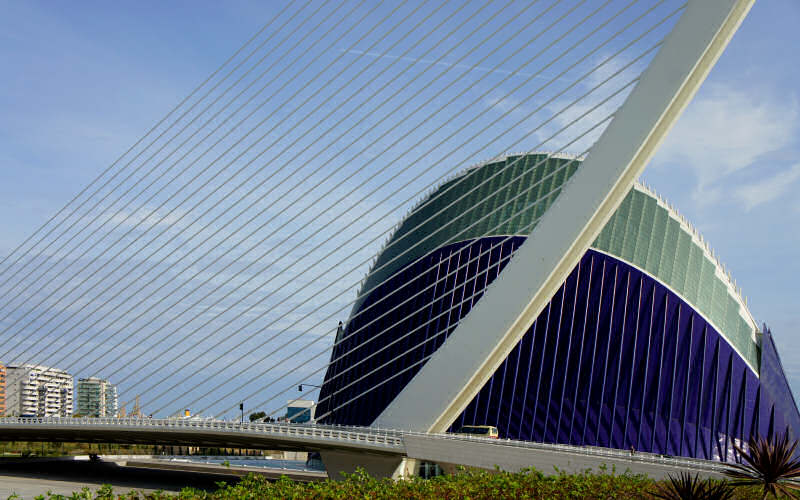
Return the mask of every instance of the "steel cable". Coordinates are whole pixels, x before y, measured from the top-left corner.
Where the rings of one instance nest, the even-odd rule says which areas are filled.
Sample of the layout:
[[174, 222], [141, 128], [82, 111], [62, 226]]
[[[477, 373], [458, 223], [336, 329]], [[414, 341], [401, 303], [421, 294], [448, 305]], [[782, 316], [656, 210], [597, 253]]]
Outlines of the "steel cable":
[[651, 48], [651, 50], [652, 50], [652, 49]]
[[[361, 359], [343, 371], [338, 373], [330, 379], [326, 380], [326, 384], [350, 371], [369, 359], [395, 344], [403, 340], [418, 330], [439, 319], [452, 313], [456, 308], [460, 308], [467, 300], [471, 300], [475, 297], [483, 294], [484, 290], [474, 292], [468, 298], [462, 298], [462, 300], [454, 305], [452, 303], [449, 309], [442, 311], [435, 316], [387, 344], [383, 344], [378, 350]], [[429, 342], [439, 336], [449, 331], [452, 325], [448, 325], [448, 327], [410, 348], [406, 351], [397, 355], [387, 362], [345, 386], [340, 388], [324, 398], [320, 402], [324, 401], [343, 391], [350, 386], [375, 372], [392, 363], [401, 357], [406, 355], [412, 351]], [[489, 249], [481, 251], [478, 256], [471, 258], [463, 264], [459, 264], [453, 271], [449, 271], [446, 276], [437, 280], [437, 283], [446, 280], [447, 278], [467, 269], [469, 265], [476, 262], [483, 256], [489, 254], [494, 248], [501, 248], [516, 235], [508, 235], [505, 239], [492, 244]], [[378, 338], [383, 334], [390, 330], [404, 320], [401, 320], [372, 336], [363, 343], [339, 357], [330, 361], [329, 363], [314, 372], [300, 382], [303, 383], [310, 379], [312, 375], [320, 372], [346, 357], [351, 356], [354, 351], [363, 347], [368, 343]], [[559, 186], [517, 211], [497, 225], [493, 229], [501, 227], [509, 221], [518, 216], [524, 213], [533, 206], [559, 192], [564, 186]], [[314, 358], [308, 360], [298, 367], [299, 368], [309, 363], [329, 350], [349, 339], [356, 333], [366, 327], [364, 325], [354, 332], [353, 332], [339, 342], [315, 355]], [[535, 187], [540, 186], [543, 179], [535, 184], [505, 203], [503, 206], [507, 205]], [[561, 171], [576, 160], [571, 160], [554, 171], [545, 177], [550, 178]], [[258, 405], [257, 407], [262, 406], [280, 395], [289, 391], [295, 384], [291, 386]], [[522, 228], [521, 231], [526, 230], [532, 230], [541, 218], [541, 216]], [[600, 126], [612, 117], [609, 116], [598, 122], [590, 131]], [[427, 304], [411, 313], [411, 315], [427, 308], [431, 304]], [[513, 252], [505, 257], [501, 258], [500, 262], [508, 260], [513, 256]], [[500, 210], [498, 209], [482, 217], [481, 220], [483, 220]], [[450, 292], [446, 291], [438, 298], [454, 293], [455, 289]], [[260, 389], [259, 392], [272, 385], [275, 381], [273, 381]], [[284, 407], [282, 406], [270, 413], [271, 416]], [[301, 350], [297, 350], [292, 356], [283, 359], [279, 364], [290, 358]], [[359, 397], [368, 391], [365, 392], [349, 401], [345, 405]], [[463, 288], [464, 285], [456, 286], [456, 289]], [[307, 348], [312, 343], [309, 343], [301, 349]], [[248, 395], [245, 399], [253, 396], [258, 393]], [[492, 230], [486, 232], [483, 236], [490, 234]], [[408, 298], [403, 302], [409, 302]], [[205, 407], [201, 412], [209, 408]], [[436, 267], [442, 264], [437, 263]], [[319, 337], [324, 339], [324, 335]], [[455, 322], [457, 325], [460, 320]], [[226, 412], [232, 410], [229, 408]], [[480, 221], [476, 221], [475, 225]]]
[[[109, 259], [109, 261], [113, 261], [116, 257], [120, 255], [126, 250], [129, 248], [141, 238], [145, 233], [141, 234], [137, 238], [132, 241], [129, 242], [124, 248], [117, 252], [114, 256]], [[207, 180], [201, 187], [196, 189], [191, 195], [187, 196], [181, 204], [185, 202], [187, 200], [191, 198], [204, 187], [213, 180], [213, 176], [212, 179]], [[117, 240], [117, 242], [121, 241], [129, 234], [138, 227], [139, 223], [140, 225], [145, 220], [141, 221], [135, 226], [130, 229], [122, 236]], [[96, 270], [93, 274], [83, 280], [82, 282], [75, 286], [73, 288], [70, 292], [67, 293], [67, 295], [78, 288], [95, 274], [98, 272]], [[179, 219], [174, 221], [155, 238], [154, 239], [154, 240], [169, 230], [173, 226], [178, 222], [181, 220]], [[161, 218], [162, 219], [153, 225], [156, 226], [162, 221], [167, 218], [171, 216], [174, 211], [177, 207], [176, 208], [172, 210], [164, 216]], [[108, 274], [112, 274], [123, 265], [132, 258], [136, 254], [129, 256], [127, 260], [120, 264], [110, 273]], [[190, 184], [192, 181], [196, 179], [206, 171], [214, 162], [211, 162], [213, 163], [208, 166], [207, 166], [205, 170], [201, 172], [194, 176], [194, 178], [190, 181], [186, 185]], [[80, 270], [73, 275], [73, 277], [77, 276], [79, 274], [89, 267], [92, 263], [93, 261], [86, 265]], [[195, 205], [198, 206], [204, 201], [210, 197], [210, 196], [216, 192], [216, 189], [215, 191], [209, 194], [202, 200]], [[239, 169], [239, 171], [230, 178], [234, 177], [244, 170], [253, 160], [251, 160], [251, 162]], [[244, 152], [239, 155], [233, 160], [224, 168], [226, 168], [232, 164], [239, 158], [244, 154]], [[32, 320], [22, 328], [25, 328], [34, 321], [40, 317], [43, 313], [47, 312], [45, 311], [38, 316]], [[162, 205], [155, 209], [154, 212], [157, 212], [161, 207], [162, 206], [170, 200], [165, 201], [167, 202], [162, 203]], [[250, 133], [254, 130], [266, 120], [266, 119], [260, 123], [253, 128]], [[256, 143], [268, 135], [269, 131], [263, 135], [261, 139], [259, 139]], [[182, 172], [173, 178], [173, 180], [179, 177], [183, 172], [182, 170]], [[232, 149], [235, 145], [229, 148], [223, 155], [225, 154]], [[8, 330], [13, 324], [8, 327], [5, 328], [2, 333]], [[225, 170], [223, 169], [218, 172], [215, 176]], [[44, 299], [36, 306], [41, 305], [45, 299]], [[181, 191], [180, 190], [174, 194], [173, 193], [173, 197], [178, 194], [177, 193]], [[333, 65], [333, 62], [328, 65], [330, 66]], [[216, 188], [217, 190], [222, 186], [220, 186]], [[340, 73], [344, 73], [343, 69]], [[181, 218], [185, 216], [186, 214], [184, 214]], [[386, 18], [390, 17], [391, 16], [386, 16]], [[366, 37], [366, 34], [362, 35]], [[190, 211], [186, 213], [190, 213], [192, 211]], [[261, 154], [263, 154], [263, 150]], [[152, 195], [151, 197], [150, 199], [152, 199]], [[88, 293], [88, 290], [87, 292], [84, 293]], [[403, 22], [402, 20], [401, 23]], [[184, 171], [186, 170], [185, 168]], [[60, 286], [59, 289], [61, 288]], [[54, 293], [56, 292], [51, 292]], [[148, 201], [149, 202], [149, 198]]]
[[[183, 106], [195, 94], [208, 83], [226, 66], [278, 18], [287, 10], [290, 4], [288, 4], [282, 9], [247, 41], [241, 46], [222, 64], [207, 77], [201, 84], [196, 87], [184, 98], [155, 124], [124, 153], [113, 162], [97, 176], [55, 214], [30, 235], [7, 255], [0, 259], [0, 265], [2, 265], [34, 237], [61, 214], [105, 175], [120, 161], [132, 151], [154, 131], [170, 116]], [[13, 262], [8, 264], [0, 273], [0, 277], [18, 263], [20, 259], [47, 238], [57, 226], [54, 226], [25, 252]], [[81, 209], [84, 203], [93, 197], [111, 181], [119, 172], [108, 180], [75, 209], [70, 211], [70, 215]], [[184, 117], [185, 112], [169, 126], [167, 130]], [[223, 81], [240, 66], [238, 66], [223, 78]], [[160, 136], [149, 143], [145, 150], [149, 148]]]
[[[302, 334], [297, 336], [296, 338], [291, 341], [284, 344], [280, 347], [279, 348], [274, 350], [270, 353], [265, 356], [264, 356], [257, 362], [261, 362], [263, 361], [283, 347], [289, 344], [295, 340], [315, 327], [322, 323], [322, 320], [315, 325], [309, 329], [307, 330]], [[520, 195], [519, 195], [510, 200], [503, 204], [503, 205], [492, 212], [493, 213], [501, 209], [513, 201], [517, 199]], [[381, 284], [377, 285], [371, 289], [366, 291], [362, 291], [358, 296], [362, 297], [367, 293], [377, 288]], [[476, 221], [468, 227], [459, 232], [459, 235], [469, 229], [469, 228], [473, 227], [479, 223], [481, 221]], [[586, 113], [584, 114], [587, 114], [593, 111], [602, 104], [597, 104], [593, 109]], [[528, 190], [532, 189], [534, 187], [539, 185], [542, 181], [538, 181], [535, 186], [531, 186]], [[325, 336], [321, 336], [311, 343], [314, 343], [320, 340], [320, 339]], [[352, 301], [341, 308], [340, 309], [340, 310], [347, 306], [348, 305], [352, 304]], [[481, 220], [483, 220], [492, 214], [490, 214], [486, 216], [481, 218]], [[575, 123], [578, 119], [574, 120], [573, 121], [570, 125]], [[333, 316], [332, 315], [327, 317], [326, 320]], [[560, 131], [553, 135], [556, 136], [559, 132], [560, 134]], [[284, 331], [288, 330], [289, 326], [287, 328], [282, 331]], [[456, 238], [456, 240], [458, 235], [450, 239]], [[245, 356], [251, 353], [252, 353], [252, 351], [249, 353], [245, 354]], [[419, 260], [425, 257], [421, 257], [417, 260]], [[237, 376], [241, 374], [241, 372], [236, 374], [238, 375]], [[218, 387], [215, 387], [212, 391], [216, 389]], [[546, 176], [549, 178], [550, 176], [551, 175]], [[630, 85], [629, 83], [626, 87]], [[243, 358], [239, 358], [240, 360]], [[271, 337], [274, 338], [275, 336]], [[269, 341], [268, 339], [267, 344]], [[156, 399], [158, 398], [153, 398]]]
[[[290, 344], [302, 336], [308, 333], [316, 327], [323, 323], [323, 319], [313, 326], [306, 330], [302, 333], [298, 335], [291, 340], [283, 344], [279, 347], [259, 359], [258, 362], [261, 362], [265, 360], [273, 354], [281, 349], [286, 346]], [[373, 287], [367, 290], [361, 290], [356, 298], [352, 301], [340, 307], [339, 311], [358, 301], [359, 299], [364, 297], [371, 292], [378, 288], [383, 282], [373, 286]], [[295, 322], [290, 325], [282, 330], [273, 335], [263, 343], [267, 344], [273, 340], [279, 335], [289, 330], [293, 326], [300, 322], [303, 318]], [[488, 218], [490, 214], [483, 217], [479, 220], [474, 222], [466, 228], [459, 231], [458, 235], [452, 237], [450, 242], [445, 244], [451, 243], [453, 239], [455, 239], [461, 234], [465, 232], [469, 229], [475, 226], [480, 222]], [[250, 338], [271, 326], [283, 317], [282, 316], [260, 329], [255, 332], [234, 347], [237, 347]], [[491, 176], [487, 181], [489, 181], [494, 178], [501, 175], [508, 168], [512, 167], [516, 162], [508, 165]], [[507, 187], [520, 178], [520, 177], [525, 174], [521, 174], [505, 184], [496, 190], [495, 189], [495, 194], [496, 193]], [[251, 320], [245, 325], [236, 330], [233, 334], [234, 335], [246, 327], [258, 320], [263, 314]], [[557, 173], [560, 169], [552, 174], [547, 176], [543, 179], [537, 182], [535, 185], [530, 187], [526, 192], [535, 187], [540, 185], [543, 181], [548, 179]], [[522, 195], [517, 195], [513, 199], [506, 202], [500, 207], [493, 211], [492, 214], [498, 211], [507, 205], [521, 196]], [[164, 391], [160, 394], [153, 398], [154, 401], [166, 393], [170, 390], [175, 388], [179, 384], [174, 384], [170, 388]], [[455, 219], [440, 227], [435, 231], [438, 232], [442, 230], [452, 223], [458, 221]], [[246, 356], [252, 353], [255, 350], [251, 350], [238, 358], [234, 363], [242, 360]], [[575, 120], [555, 134], [548, 139], [549, 140], [576, 122]], [[597, 109], [601, 104], [597, 104], [599, 105], [594, 106], [591, 110], [583, 115], [584, 116]], [[331, 302], [342, 295], [340, 293], [339, 296], [333, 298], [324, 303], [323, 306]], [[373, 305], [363, 311], [359, 311], [358, 315], [365, 313], [372, 307], [375, 307]], [[402, 254], [395, 257], [395, 259], [400, 257], [404, 254], [408, 252], [413, 249], [413, 247], [408, 249]], [[317, 342], [317, 341], [321, 340], [322, 336], [315, 338], [310, 345]], [[216, 358], [218, 359], [222, 356], [229, 353], [233, 349], [230, 349], [224, 353]], [[284, 316], [294, 311], [296, 307], [284, 314]], [[425, 239], [432, 237], [435, 232], [426, 236]], [[330, 314], [325, 320], [329, 319], [335, 314]], [[170, 376], [175, 374], [179, 370], [175, 370]], [[170, 361], [173, 361], [181, 356], [177, 356]], [[416, 262], [424, 258], [424, 256], [416, 260]], [[212, 391], [218, 388], [220, 386], [215, 386]], [[421, 243], [421, 241], [415, 244], [415, 246]], [[241, 371], [235, 375], [241, 375]], [[208, 350], [203, 353], [204, 354], [208, 352]], [[446, 207], [441, 210], [446, 210]], [[182, 366], [185, 367], [186, 363]], [[431, 217], [432, 219], [435, 215]], [[160, 410], [164, 408], [159, 408]], [[213, 362], [209, 364], [213, 364]], [[272, 365], [273, 367], [276, 365]], [[310, 297], [313, 298], [314, 296]]]
[[[242, 61], [235, 67], [221, 80], [214, 85], [211, 89], [180, 116], [166, 129], [159, 134], [149, 145], [130, 160], [117, 172], [99, 188], [76, 209], [73, 212], [78, 210], [96, 194], [136, 160], [142, 154], [148, 149], [191, 111], [201, 102], [207, 97], [223, 82], [232, 74], [264, 45], [272, 38], [269, 37], [257, 47]], [[114, 188], [85, 212], [85, 214], [89, 214], [99, 206], [117, 189], [130, 179], [150, 160], [164, 148], [181, 133], [187, 129], [191, 124], [220, 99], [232, 88], [237, 84], [255, 68], [255, 66], [243, 75], [234, 84], [230, 86], [210, 104], [207, 106], [179, 131], [176, 135], [171, 138], [146, 160], [123, 180]], [[70, 231], [77, 223], [81, 221], [85, 215], [78, 218], [65, 229], [49, 244], [43, 249], [38, 252], [41, 253], [47, 250], [54, 243]], [[101, 213], [86, 225], [86, 226], [71, 237], [52, 253], [57, 254], [79, 234], [88, 227], [99, 219]], [[2, 299], [24, 280], [39, 269], [40, 265], [18, 281], [5, 292], [0, 297]], [[115, 200], [112, 205], [120, 200], [134, 187], [151, 173], [155, 170], [152, 169], [144, 176]], [[30, 286], [52, 269], [55, 265], [54, 263], [37, 279], [29, 283], [28, 286], [17, 294], [20, 295], [26, 291], [29, 286]], [[23, 270], [26, 266], [22, 266], [4, 281], [0, 283], [0, 287], [5, 286], [7, 282]], [[77, 248], [87, 240], [85, 239], [74, 248]], [[8, 301], [4, 306], [0, 307], [0, 310], [10, 303]], [[300, 12], [297, 11], [290, 20]], [[2, 319], [8, 318], [8, 314], [7, 316]], [[110, 219], [109, 220], [113, 219], [113, 215]], [[310, 0], [306, 5], [312, 1]], [[53, 231], [51, 230], [48, 234]], [[188, 99], [187, 97], [184, 101]]]
[[74, 353], [74, 350], [73, 351]]
[[[199, 160], [203, 156], [214, 148], [240, 125], [245, 121], [251, 117], [256, 111], [270, 100], [272, 96], [270, 96], [267, 100], [253, 110], [233, 128], [221, 138], [214, 143], [211, 147], [207, 148], [205, 152], [201, 156], [197, 158], [191, 163], [182, 169], [181, 172], [176, 175], [156, 192], [149, 197], [142, 205], [130, 214], [118, 220], [116, 225], [106, 234], [110, 234], [129, 219], [131, 215], [137, 212], [145, 206], [153, 199], [167, 186], [177, 179], [182, 175]], [[151, 215], [159, 210], [183, 189], [197, 179], [209, 169], [213, 165], [221, 158], [229, 152], [245, 138], [257, 128], [265, 121], [270, 117], [267, 117], [254, 127], [245, 135], [241, 138], [232, 146], [216, 159], [213, 161], [200, 172], [193, 177], [189, 182], [185, 184], [168, 199], [151, 212]], [[148, 189], [152, 186], [189, 154], [194, 148], [188, 151], [168, 169], [162, 172], [157, 178], [152, 181], [148, 185], [145, 189], [141, 191], [137, 197], [144, 193]], [[258, 95], [258, 93], [251, 97], [248, 101], [243, 104], [232, 114], [221, 123], [217, 125], [217, 127], [202, 140], [195, 147], [200, 144], [222, 126], [226, 123], [228, 119], [237, 113], [242, 109]], [[108, 249], [112, 248], [115, 244], [123, 240], [130, 234], [140, 226], [148, 218], [144, 218], [138, 223], [132, 227], [124, 234], [108, 247]], [[247, 150], [229, 163], [222, 169], [218, 171], [216, 175], [210, 179], [206, 181], [206, 183], [195, 191], [190, 197], [197, 193], [201, 189], [211, 182], [215, 177], [223, 172], [228, 167], [237, 159], [247, 152]], [[98, 257], [95, 258], [78, 271], [71, 276], [65, 283], [68, 282], [77, 276], [89, 267], [96, 261]], [[112, 260], [129, 248], [135, 243], [142, 237], [146, 234], [146, 232], [138, 236], [135, 240], [130, 242], [127, 246], [118, 252], [111, 260]], [[63, 283], [61, 286], [54, 290], [46, 297], [35, 306], [31, 309], [36, 309], [55, 293], [65, 285]], [[77, 258], [74, 260], [79, 260], [83, 257], [105, 238], [105, 236], [94, 243], [91, 247], [87, 249]], [[247, 88], [238, 95], [233, 99], [227, 105], [204, 124], [204, 126], [211, 122], [211, 121], [229, 105], [237, 99]], [[96, 228], [91, 234], [82, 240], [81, 244], [86, 241], [98, 231], [102, 226]], [[174, 209], [164, 216], [155, 225], [168, 218], [173, 213], [175, 209]], [[198, 132], [203, 129], [201, 128], [184, 141], [181, 145], [172, 152], [177, 151], [181, 146]], [[116, 214], [111, 216], [106, 222], [110, 221], [115, 219], [115, 216], [120, 214], [127, 206], [127, 205]], [[13, 323], [3, 330], [0, 334], [4, 333], [10, 328], [14, 326], [19, 319]], [[36, 320], [48, 311], [46, 309], [38, 316], [29, 322], [29, 324]], [[145, 178], [143, 178], [135, 184], [125, 192], [122, 196], [124, 196], [136, 185]], [[18, 293], [24, 293], [35, 281], [28, 284], [25, 289], [24, 289]], [[84, 280], [84, 282], [94, 276], [100, 270], [98, 269], [91, 275]], [[0, 321], [4, 320], [13, 313], [16, 309], [10, 312], [4, 317]], [[148, 174], [154, 171], [161, 164], [160, 163], [153, 167]], [[77, 285], [64, 296], [66, 296], [73, 291], [79, 287]], [[271, 82], [272, 80], [264, 86], [259, 92], [263, 91]], [[261, 140], [265, 136], [261, 136], [263, 137], [250, 146], [251, 148]], [[179, 221], [175, 221], [166, 229], [169, 229]], [[244, 167], [235, 174], [231, 178], [239, 173], [244, 170]], [[46, 272], [53, 268], [57, 263], [54, 263]], [[28, 300], [26, 300], [17, 306], [17, 309], [23, 304]], [[45, 287], [41, 287], [36, 293], [37, 293]], [[63, 271], [61, 272], [66, 272], [66, 267]], [[26, 326], [22, 328], [25, 328], [29, 325], [24, 325]], [[181, 204], [187, 200], [185, 199]], [[129, 259], [133, 257], [134, 256], [130, 256]], [[162, 234], [165, 232], [167, 231], [163, 231]], [[355, 27], [354, 25], [351, 29]], [[82, 281], [81, 285], [84, 283]], [[229, 87], [229, 89], [233, 87]]]
[[[237, 201], [237, 203], [238, 203], [238, 202]], [[162, 232], [162, 234], [163, 234], [163, 233]]]
[[[194, 290], [188, 294], [184, 296], [184, 298], [190, 295]], [[176, 302], [178, 303], [184, 299], [180, 299], [180, 300]], [[250, 234], [252, 234], [258, 231], [257, 230], [252, 233]], [[248, 249], [248, 252], [245, 252], [245, 254], [248, 253], [249, 251]], [[214, 278], [212, 277], [213, 278], [209, 278], [209, 280]], [[198, 288], [200, 287], [196, 287], [195, 290]], [[129, 324], [131, 323], [130, 321]], [[201, 270], [200, 272], [202, 272]], [[218, 272], [217, 274], [219, 274]]]

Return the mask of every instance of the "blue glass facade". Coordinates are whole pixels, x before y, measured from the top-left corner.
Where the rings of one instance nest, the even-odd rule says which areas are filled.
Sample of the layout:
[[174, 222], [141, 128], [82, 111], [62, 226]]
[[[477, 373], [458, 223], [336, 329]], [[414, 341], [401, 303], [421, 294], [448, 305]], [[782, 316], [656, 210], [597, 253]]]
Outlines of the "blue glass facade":
[[[351, 316], [340, 340], [334, 348], [317, 407], [318, 418], [331, 423], [369, 425], [419, 370], [426, 359], [440, 347], [462, 317], [466, 315], [485, 289], [497, 276], [524, 238], [491, 237], [448, 245], [438, 249], [396, 273], [370, 293]], [[355, 398], [369, 389], [368, 394]]]
[[285, 418], [289, 421], [293, 423], [305, 423], [311, 421], [311, 415], [308, 407], [293, 407], [289, 406], [286, 413]]
[[[754, 434], [766, 435], [776, 429], [800, 429], [800, 419], [769, 331], [764, 332], [759, 358], [761, 376], [746, 364], [741, 354], [694, 308], [657, 279], [617, 257], [595, 250], [588, 251], [525, 335], [453, 425], [496, 425], [504, 438], [621, 448], [718, 460], [736, 459], [732, 445]], [[524, 237], [494, 237], [469, 240], [441, 247], [399, 271], [370, 293], [353, 313], [334, 351], [316, 411], [323, 422], [353, 425], [369, 425], [438, 349], [501, 271]]]

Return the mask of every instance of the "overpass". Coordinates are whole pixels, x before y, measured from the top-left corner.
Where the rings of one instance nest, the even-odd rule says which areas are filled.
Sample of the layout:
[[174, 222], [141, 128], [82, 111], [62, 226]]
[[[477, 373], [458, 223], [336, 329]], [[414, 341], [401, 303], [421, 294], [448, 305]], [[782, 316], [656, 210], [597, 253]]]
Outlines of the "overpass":
[[29, 441], [231, 447], [256, 449], [318, 451], [322, 454], [331, 477], [338, 477], [338, 472], [352, 472], [358, 466], [364, 467], [370, 474], [383, 477], [404, 476], [413, 472], [413, 461], [437, 462], [446, 469], [458, 466], [516, 471], [531, 467], [546, 473], [556, 469], [568, 472], [579, 472], [587, 469], [598, 470], [604, 466], [608, 471], [640, 473], [659, 478], [685, 470], [691, 470], [705, 476], [718, 477], [727, 467], [719, 462], [645, 453], [630, 454], [626, 451], [593, 447], [492, 439], [445, 433], [425, 433], [402, 430], [310, 424], [264, 423], [244, 423], [216, 420], [124, 418], [23, 418], [8, 417], [0, 419], [0, 441]]

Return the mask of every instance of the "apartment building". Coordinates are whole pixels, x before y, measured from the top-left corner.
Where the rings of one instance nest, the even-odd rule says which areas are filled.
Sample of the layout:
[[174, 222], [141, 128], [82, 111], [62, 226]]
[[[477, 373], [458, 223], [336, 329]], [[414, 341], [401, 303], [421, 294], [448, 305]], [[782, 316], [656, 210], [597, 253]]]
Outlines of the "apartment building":
[[77, 385], [77, 413], [83, 416], [98, 417], [113, 417], [118, 415], [118, 396], [117, 387], [107, 380], [94, 377], [79, 379]]
[[0, 364], [0, 416], [5, 415], [6, 411], [6, 371], [4, 365]]
[[59, 416], [64, 417], [71, 416], [73, 412], [73, 377], [64, 370], [38, 365], [27, 364], [16, 366], [7, 366], [6, 371], [6, 413], [10, 416]]

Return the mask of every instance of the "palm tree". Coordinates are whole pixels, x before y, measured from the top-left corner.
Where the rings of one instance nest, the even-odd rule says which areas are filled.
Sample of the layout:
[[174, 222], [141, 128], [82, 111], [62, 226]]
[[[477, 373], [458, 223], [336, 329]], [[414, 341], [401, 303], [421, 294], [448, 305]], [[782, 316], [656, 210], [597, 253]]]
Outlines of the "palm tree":
[[747, 451], [735, 444], [733, 446], [740, 455], [743, 463], [739, 464], [731, 464], [731, 469], [724, 473], [733, 479], [732, 484], [739, 486], [755, 485], [761, 487], [763, 492], [762, 499], [766, 499], [769, 494], [776, 498], [780, 494], [792, 498], [800, 498], [797, 493], [800, 492], [800, 459], [795, 457], [795, 451], [798, 445], [796, 440], [790, 441], [787, 433], [776, 435], [771, 439], [750, 437]]
[[681, 472], [678, 477], [669, 476], [667, 482], [659, 487], [659, 490], [652, 494], [657, 498], [667, 500], [728, 500], [733, 498], [733, 488], [725, 482], [708, 479], [701, 481], [697, 474], [692, 475], [687, 472]]

